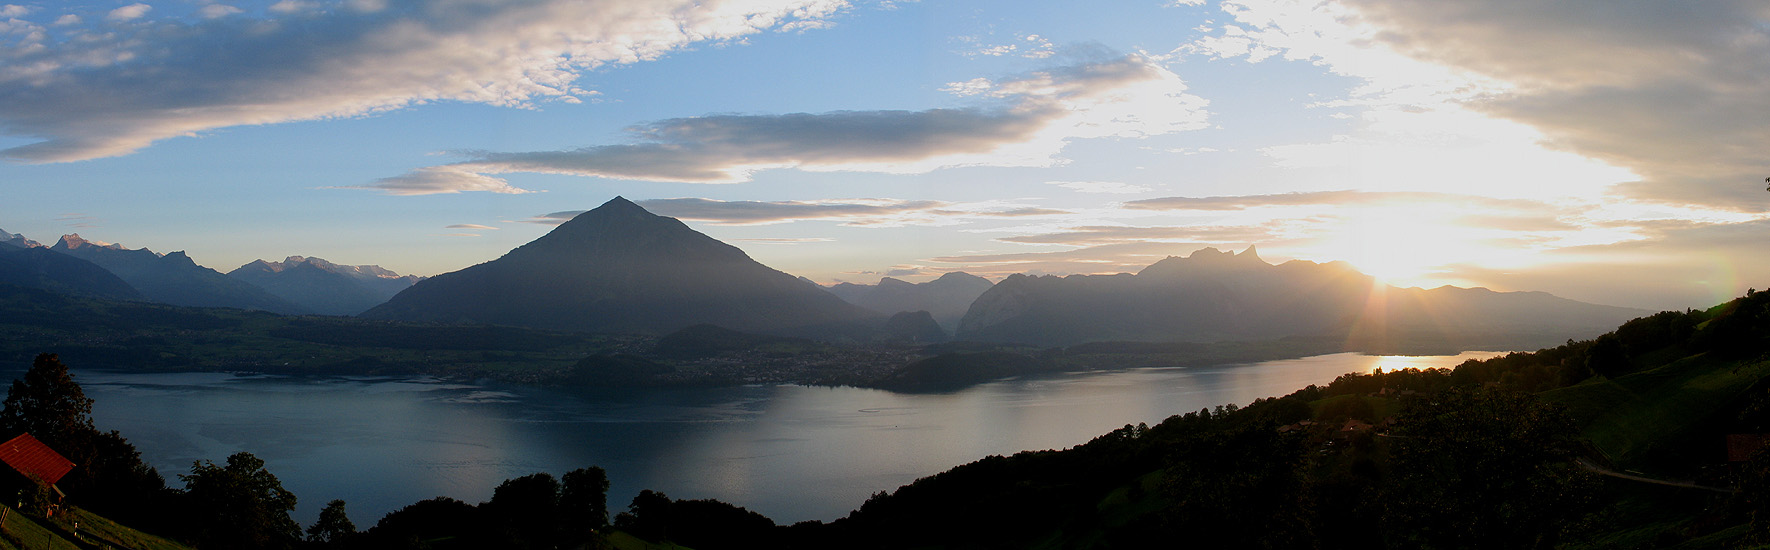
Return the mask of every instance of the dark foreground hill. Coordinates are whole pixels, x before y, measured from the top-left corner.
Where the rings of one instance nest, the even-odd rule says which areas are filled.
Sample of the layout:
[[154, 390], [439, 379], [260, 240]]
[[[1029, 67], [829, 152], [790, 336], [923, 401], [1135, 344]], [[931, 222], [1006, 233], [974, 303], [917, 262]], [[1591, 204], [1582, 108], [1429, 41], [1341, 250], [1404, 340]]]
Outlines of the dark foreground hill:
[[1273, 339], [1292, 336], [1343, 338], [1360, 350], [1376, 352], [1416, 351], [1408, 348], [1446, 343], [1462, 348], [1475, 341], [1511, 349], [1540, 346], [1599, 333], [1645, 311], [1583, 303], [1542, 293], [1497, 292], [1444, 286], [1436, 289], [1398, 288], [1378, 283], [1343, 262], [1320, 264], [1302, 260], [1273, 265], [1262, 261], [1251, 247], [1239, 254], [1207, 248], [1186, 257], [1169, 257], [1135, 274], [1063, 277], [1014, 275], [996, 285], [973, 302], [958, 328], [958, 339], [1059, 347], [1099, 341], [1199, 342]]
[[412, 321], [475, 322], [585, 332], [630, 332], [660, 334], [703, 323], [749, 332], [791, 332], [798, 328], [852, 322], [878, 316], [835, 297], [814, 284], [760, 264], [736, 248], [695, 231], [675, 219], [655, 215], [618, 196], [493, 261], [427, 279], [398, 294], [393, 299], [362, 314], [365, 318]]

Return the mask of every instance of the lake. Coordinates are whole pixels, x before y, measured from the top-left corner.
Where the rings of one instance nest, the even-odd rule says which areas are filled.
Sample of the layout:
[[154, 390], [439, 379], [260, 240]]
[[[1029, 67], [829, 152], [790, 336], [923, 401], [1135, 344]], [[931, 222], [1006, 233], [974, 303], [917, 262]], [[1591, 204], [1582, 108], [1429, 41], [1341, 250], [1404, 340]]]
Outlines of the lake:
[[537, 472], [560, 473], [595, 464], [610, 472], [610, 511], [620, 511], [640, 489], [659, 490], [674, 498], [714, 498], [749, 508], [782, 523], [841, 518], [871, 495], [988, 455], [1073, 446], [1126, 424], [1159, 422], [1170, 415], [1288, 393], [1310, 384], [1323, 384], [1344, 373], [1411, 367], [1447, 367], [1496, 352], [1471, 352], [1456, 356], [1396, 357], [1343, 354], [1205, 368], [1145, 368], [1024, 378], [990, 383], [951, 393], [916, 395], [846, 387], [762, 386], [586, 392], [488, 383], [465, 384], [428, 378], [267, 376], [218, 373], [143, 374], [75, 369], [76, 380], [95, 401], [93, 417], [100, 430], [120, 430], [175, 487], [196, 460], [216, 461], [242, 449], [256, 454], [299, 500], [296, 519], [308, 525], [328, 500], [344, 499], [354, 523], [365, 530], [387, 513], [422, 499], [445, 495], [473, 503], [486, 500], [500, 481]]

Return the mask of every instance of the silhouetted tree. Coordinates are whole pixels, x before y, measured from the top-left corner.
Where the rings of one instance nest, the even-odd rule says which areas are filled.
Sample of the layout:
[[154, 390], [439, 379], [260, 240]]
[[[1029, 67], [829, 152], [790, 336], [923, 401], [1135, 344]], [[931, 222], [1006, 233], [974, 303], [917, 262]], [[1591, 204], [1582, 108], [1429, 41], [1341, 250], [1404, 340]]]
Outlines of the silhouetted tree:
[[52, 448], [64, 453], [74, 449], [88, 446], [90, 436], [96, 432], [90, 417], [93, 400], [86, 397], [56, 354], [39, 354], [23, 378], [14, 381], [0, 410], [0, 423], [11, 436], [27, 432]]
[[183, 495], [188, 522], [188, 539], [200, 548], [257, 549], [283, 549], [292, 547], [300, 538], [301, 528], [289, 515], [296, 505], [296, 496], [282, 487], [278, 479], [264, 468], [264, 461], [247, 452], [240, 452], [228, 457], [226, 467], [207, 461], [193, 464], [191, 474], [178, 476], [186, 483]]
[[307, 541], [317, 543], [322, 543], [329, 547], [338, 547], [356, 534], [356, 528], [347, 515], [345, 508], [346, 503], [342, 500], [332, 500], [322, 509], [316, 522], [307, 529]]
[[1394, 484], [1388, 489], [1385, 531], [1396, 537], [1394, 546], [1445, 548], [1552, 548], [1565, 524], [1582, 514], [1589, 503], [1591, 476], [1575, 465], [1577, 428], [1561, 410], [1539, 402], [1527, 394], [1476, 387], [1457, 387], [1446, 391], [1406, 400], [1392, 437]]
[[162, 496], [165, 484], [160, 474], [141, 460], [139, 451], [116, 431], [98, 432], [90, 417], [93, 400], [85, 396], [83, 390], [56, 354], [39, 354], [23, 377], [14, 381], [0, 407], [0, 428], [5, 439], [27, 432], [74, 463], [75, 468], [57, 484], [78, 504], [120, 520], [154, 520], [163, 507], [154, 506], [154, 501]]
[[506, 548], [551, 548], [558, 538], [559, 499], [560, 485], [551, 474], [539, 473], [503, 481], [494, 491], [492, 499], [480, 507], [491, 516], [490, 520], [503, 532], [503, 541]]
[[575, 544], [589, 539], [595, 531], [608, 525], [607, 494], [610, 484], [606, 471], [600, 467], [592, 466], [571, 471], [562, 476], [562, 486], [559, 501], [560, 525], [568, 544]]

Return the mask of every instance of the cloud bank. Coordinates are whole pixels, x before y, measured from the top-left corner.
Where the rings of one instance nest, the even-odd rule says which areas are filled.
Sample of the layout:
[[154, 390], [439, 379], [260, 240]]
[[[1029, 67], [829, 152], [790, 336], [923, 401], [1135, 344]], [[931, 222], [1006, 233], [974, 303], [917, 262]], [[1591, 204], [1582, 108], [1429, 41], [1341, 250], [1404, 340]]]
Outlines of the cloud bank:
[[1137, 137], [1203, 128], [1206, 101], [1188, 93], [1177, 75], [1137, 54], [1043, 70], [1002, 80], [977, 79], [948, 86], [950, 93], [989, 102], [991, 106], [903, 111], [846, 111], [760, 115], [718, 115], [669, 119], [629, 128], [633, 143], [538, 152], [465, 152], [469, 161], [425, 168], [363, 186], [395, 194], [421, 194], [481, 190], [520, 192], [492, 174], [523, 172], [639, 180], [699, 183], [735, 183], [749, 181], [755, 171], [788, 167], [812, 171], [861, 171], [914, 174], [954, 166], [1047, 166], [1070, 140], [1103, 137]]
[[[523, 108], [541, 100], [574, 101], [595, 93], [573, 84], [582, 72], [601, 66], [645, 61], [697, 42], [733, 40], [753, 33], [821, 20], [846, 7], [840, 0], [746, 0], [740, 1], [644, 0], [485, 2], [466, 0], [389, 0], [334, 3], [278, 3], [261, 18], [226, 10], [201, 10], [197, 21], [155, 19], [148, 4], [119, 7], [82, 26], [78, 14], [31, 13], [64, 26], [11, 18], [0, 31], [0, 133], [42, 140], [0, 151], [0, 157], [27, 162], [66, 162], [128, 154], [163, 139], [233, 126], [355, 116], [435, 101], [461, 101]], [[430, 188], [410, 178], [389, 183], [389, 191], [411, 193]], [[479, 184], [481, 190], [510, 189]]]

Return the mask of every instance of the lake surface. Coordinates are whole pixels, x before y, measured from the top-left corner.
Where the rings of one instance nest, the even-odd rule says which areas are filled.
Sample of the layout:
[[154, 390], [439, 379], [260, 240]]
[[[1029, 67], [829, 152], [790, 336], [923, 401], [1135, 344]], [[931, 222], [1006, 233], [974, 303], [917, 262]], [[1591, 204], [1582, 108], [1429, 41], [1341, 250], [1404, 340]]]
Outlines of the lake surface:
[[715, 498], [755, 510], [781, 523], [841, 518], [871, 495], [988, 455], [1073, 446], [1126, 424], [1159, 422], [1170, 415], [1288, 393], [1310, 384], [1323, 384], [1344, 373], [1411, 367], [1445, 367], [1496, 353], [1472, 352], [1456, 356], [1392, 357], [1343, 354], [1207, 368], [1150, 368], [1026, 378], [985, 384], [949, 394], [915, 395], [851, 388], [772, 386], [586, 392], [499, 384], [462, 384], [427, 378], [261, 376], [217, 373], [137, 374], [75, 369], [76, 380], [95, 401], [93, 417], [100, 430], [120, 430], [175, 487], [196, 460], [216, 461], [242, 449], [256, 454], [299, 500], [296, 519], [308, 525], [328, 500], [344, 499], [354, 522], [365, 530], [389, 511], [438, 495], [479, 503], [503, 480], [538, 472], [555, 474], [596, 464], [611, 476], [610, 509], [619, 512], [641, 488], [661, 491], [675, 498]]

